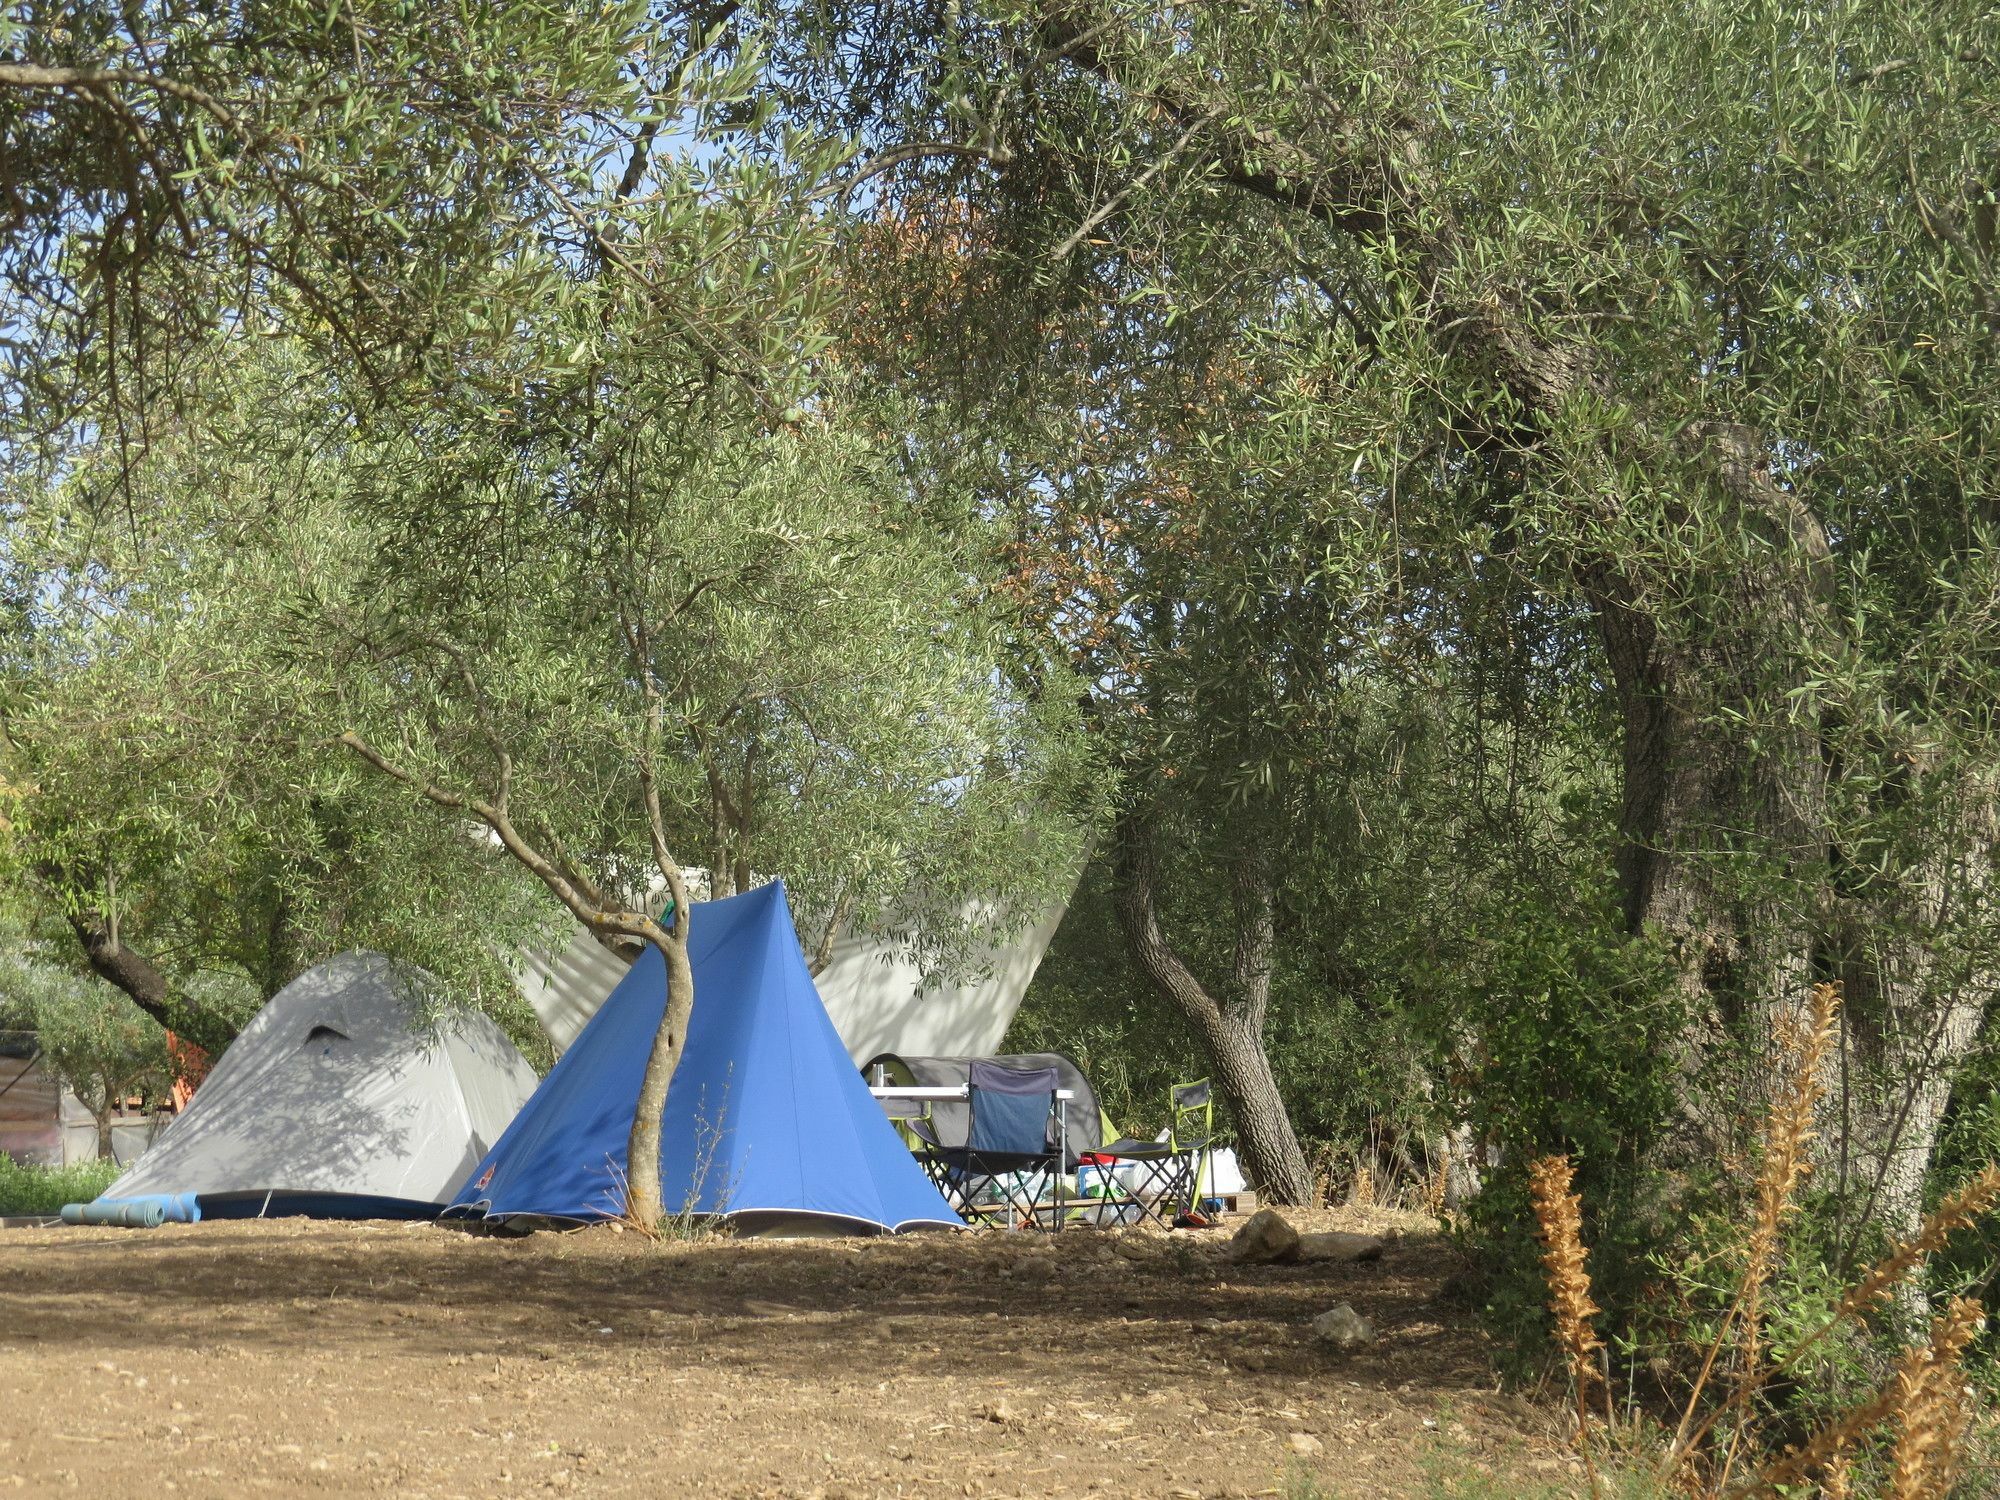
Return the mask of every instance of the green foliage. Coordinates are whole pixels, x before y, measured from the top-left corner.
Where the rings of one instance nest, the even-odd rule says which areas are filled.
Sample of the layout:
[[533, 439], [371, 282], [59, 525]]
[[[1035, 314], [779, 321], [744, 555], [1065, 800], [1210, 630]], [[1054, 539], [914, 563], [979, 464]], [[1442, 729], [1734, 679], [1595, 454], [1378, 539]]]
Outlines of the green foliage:
[[[933, 372], [1035, 472], [1023, 509], [1064, 602], [1047, 617], [1109, 658], [1084, 674], [1110, 701], [1105, 734], [1144, 770], [1130, 798], [1190, 787], [1170, 844], [1189, 855], [1184, 888], [1217, 890], [1231, 850], [1277, 827], [1292, 915], [1327, 929], [1372, 887], [1408, 917], [1375, 926], [1377, 981], [1342, 988], [1398, 995], [1502, 1155], [1574, 1144], [1622, 1287], [1643, 1275], [1640, 1251], [1668, 1193], [1694, 1201], [1760, 1095], [1752, 1045], [1816, 977], [1838, 977], [1848, 993], [1833, 1183], [1848, 1262], [1865, 1225], [1908, 1227], [1954, 1077], [1987, 1025], [2000, 949], [1995, 900], [1994, 412], [1994, 14], [1984, 6], [1709, 4], [1570, 9], [1418, 3], [1379, 13], [1259, 3], [1204, 9], [1063, 2], [976, 7], [894, 79], [839, 61], [851, 11], [815, 11], [788, 101], [802, 113], [865, 117], [892, 139], [960, 138], [993, 148], [972, 165], [907, 175], [890, 190], [912, 305], [947, 336]], [[1391, 757], [1345, 756], [1357, 704], [1427, 692], [1449, 699], [1412, 787]], [[1369, 817], [1402, 796], [1413, 839], [1338, 837], [1344, 800]], [[1517, 1251], [1525, 1242], [1504, 1173], [1483, 1213]]]
[[[1364, 1158], [1387, 1181], [1402, 1175], [1401, 1185], [1420, 1197], [1428, 1134], [1439, 1124], [1425, 1089], [1425, 1060], [1413, 1049], [1411, 1027], [1392, 994], [1342, 994], [1287, 948], [1274, 975], [1267, 1037], [1282, 1096], [1314, 1167], [1332, 1187], [1344, 1186], [1354, 1164]], [[1117, 935], [1110, 874], [1101, 858], [1091, 864], [1002, 1044], [1008, 1052], [1057, 1051], [1072, 1057], [1090, 1079], [1104, 1109], [1123, 1128], [1150, 1136], [1165, 1124], [1171, 1086], [1209, 1075], [1212, 1067], [1185, 1017], [1136, 970]], [[1219, 916], [1210, 912], [1205, 934], [1192, 911], [1182, 922], [1192, 952], [1204, 956], [1230, 941]], [[1376, 1162], [1372, 1152], [1380, 1144], [1405, 1156]], [[1226, 1103], [1218, 1109], [1218, 1129], [1234, 1131]]]
[[66, 1203], [92, 1201], [108, 1188], [122, 1170], [115, 1161], [102, 1160], [86, 1162], [63, 1168], [25, 1167], [0, 1153], [0, 1215], [43, 1216], [57, 1214]]
[[[247, 13], [174, 3], [16, 8], [0, 65], [10, 463], [35, 470], [6, 494], [6, 868], [37, 894], [38, 936], [107, 915], [192, 994], [208, 973], [266, 993], [311, 955], [361, 941], [428, 964], [463, 998], [511, 995], [496, 952], [549, 930], [555, 906], [470, 832], [470, 798], [497, 801], [560, 873], [638, 900], [663, 862], [791, 880], [808, 950], [841, 919], [890, 929], [939, 969], [976, 953], [975, 913], [1024, 915], [1073, 874], [1105, 796], [1161, 850], [1156, 915], [1190, 970], [1227, 1001], [1255, 988], [1244, 913], [1273, 912], [1267, 1046], [1299, 1128], [1332, 1159], [1466, 1124], [1498, 1167], [1470, 1215], [1503, 1327], [1539, 1323], [1520, 1170], [1544, 1150], [1576, 1156], [1604, 1301], [1622, 1321], [1658, 1274], [1688, 1278], [1666, 1316], [1703, 1317], [1702, 1267], [1736, 1202], [1716, 1165], [1757, 1112], [1762, 1026], [1822, 977], [1847, 994], [1826, 1204], [1774, 1299], [1774, 1329], [2000, 1142], [1990, 1016], [2000, 965], [2000, 605], [1995, 13], [1977, 4], [1655, 0], [1595, 9], [1417, 0], [1388, 9], [999, 0], [908, 16], [840, 2], [812, 7], [304, 6], [278, 0]], [[1123, 1122], [1146, 1125], [1200, 1050], [1117, 951], [1110, 851], [1089, 876], [1009, 1041], [1077, 1054]], [[329, 746], [344, 728], [363, 735], [443, 812]], [[1945, 1265], [1938, 1288], [1982, 1284], [1990, 1242]], [[126, 67], [90, 87], [21, 70]]]
[[19, 950], [0, 953], [0, 1029], [33, 1033], [47, 1072], [95, 1113], [107, 1113], [129, 1096], [164, 1097], [172, 1077], [164, 1030], [126, 997], [102, 982], [76, 976]]
[[13, 461], [44, 454], [59, 469], [64, 454], [23, 445], [111, 436], [121, 455], [140, 455], [169, 411], [198, 409], [215, 345], [277, 336], [306, 351], [361, 404], [407, 398], [454, 365], [468, 345], [508, 338], [511, 308], [546, 292], [545, 270], [522, 259], [561, 213], [559, 179], [593, 159], [606, 123], [640, 109], [654, 77], [638, 59], [652, 30], [643, 4], [580, 7], [532, 0], [439, 9], [398, 0], [361, 0], [335, 7], [295, 0], [227, 8], [181, 0], [83, 4], [30, 1], [0, 21], [0, 162], [12, 214], [0, 236], [0, 300], [10, 330], [1, 413]]
[[[549, 905], [494, 849], [418, 813], [392, 789], [361, 778], [330, 741], [325, 705], [336, 689], [327, 652], [297, 650], [298, 622], [286, 609], [302, 522], [276, 503], [271, 473], [251, 451], [217, 449], [213, 428], [198, 425], [159, 442], [128, 512], [110, 524], [95, 514], [89, 465], [6, 523], [5, 593], [15, 604], [0, 643], [9, 671], [0, 705], [13, 798], [12, 848], [33, 928], [53, 954], [74, 943], [70, 918], [97, 919], [167, 974], [177, 1028], [212, 1049], [225, 1045], [249, 1011], [313, 963], [346, 948], [374, 948], [432, 971], [445, 1004], [485, 1005], [525, 1039], [539, 1036], [507, 969], [507, 949], [552, 931]], [[250, 382], [230, 407], [244, 423], [267, 387]]]
[[[2000, 1161], [2000, 1050], [1992, 1036], [1960, 1077], [1954, 1092], [1952, 1113], [1940, 1140], [1936, 1164], [1928, 1179], [1925, 1208], [1930, 1209], [1988, 1162]], [[1990, 1219], [1957, 1237], [1930, 1268], [1930, 1289], [1934, 1295], [1972, 1295], [1984, 1300], [1990, 1318], [2000, 1318], [2000, 1223]]]

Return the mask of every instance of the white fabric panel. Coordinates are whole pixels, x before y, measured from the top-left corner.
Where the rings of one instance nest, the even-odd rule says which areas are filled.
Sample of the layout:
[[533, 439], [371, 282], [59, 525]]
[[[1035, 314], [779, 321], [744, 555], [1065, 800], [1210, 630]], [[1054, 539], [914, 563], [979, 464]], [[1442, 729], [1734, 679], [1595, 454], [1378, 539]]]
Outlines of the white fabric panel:
[[[0, 1151], [25, 1165], [66, 1166], [96, 1160], [98, 1151], [96, 1118], [73, 1092], [59, 1087], [40, 1061], [18, 1056], [0, 1057]], [[120, 1114], [114, 1115], [111, 1136], [114, 1159], [122, 1166], [138, 1158], [164, 1124], [158, 1114]]]
[[484, 1156], [540, 1081], [530, 1066], [492, 1019], [480, 1013], [463, 1017], [459, 1024], [442, 1037], [465, 1109], [475, 1162]]
[[340, 954], [296, 979], [261, 1009], [217, 1062], [188, 1107], [106, 1195], [272, 1191], [364, 1194], [441, 1202], [448, 1199], [535, 1085], [533, 1073], [491, 1021], [482, 1016], [458, 1017], [443, 1028], [445, 1039], [417, 1029], [391, 962], [380, 954]]
[[63, 1092], [35, 1057], [0, 1056], [0, 1151], [24, 1165], [59, 1166], [65, 1163], [64, 1131], [60, 1113]]
[[[924, 990], [920, 971], [899, 953], [897, 944], [847, 931], [836, 939], [827, 967], [814, 981], [848, 1053], [859, 1064], [885, 1050], [917, 1055], [978, 1056], [995, 1053], [1066, 910], [1066, 901], [1052, 904], [1038, 922], [1004, 946], [993, 949], [988, 977]], [[579, 927], [568, 947], [553, 957], [539, 953], [526, 954], [522, 988], [558, 1054], [566, 1049], [622, 977], [627, 966]]]
[[567, 947], [553, 956], [534, 949], [523, 954], [522, 990], [557, 1053], [564, 1052], [626, 972], [627, 965], [579, 925]]
[[987, 977], [924, 989], [921, 972], [891, 945], [847, 931], [836, 939], [828, 964], [814, 982], [856, 1065], [886, 1051], [918, 1056], [987, 1056], [996, 1053], [1065, 912], [1066, 902], [1054, 903], [1037, 922], [1006, 945], [991, 949]]

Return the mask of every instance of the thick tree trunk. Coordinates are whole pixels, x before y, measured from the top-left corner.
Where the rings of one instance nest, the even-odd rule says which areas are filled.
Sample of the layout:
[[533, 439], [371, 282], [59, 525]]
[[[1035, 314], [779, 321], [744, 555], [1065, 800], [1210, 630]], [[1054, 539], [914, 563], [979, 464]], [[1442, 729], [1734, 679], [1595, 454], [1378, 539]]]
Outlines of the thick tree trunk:
[[164, 974], [146, 958], [123, 943], [100, 912], [76, 909], [67, 917], [93, 973], [127, 994], [140, 1009], [163, 1025], [171, 1025], [174, 1018], [169, 984]]
[[[1633, 576], [1604, 557], [1578, 564], [1578, 578], [1594, 609], [1621, 710], [1623, 734], [1618, 870], [1627, 925], [1666, 940], [1676, 962], [1681, 997], [1694, 1023], [1682, 1060], [1693, 1085], [1718, 1055], [1710, 1044], [1726, 1033], [1764, 1035], [1779, 1009], [1803, 1007], [1809, 994], [1828, 869], [1827, 771], [1808, 695], [1800, 691], [1831, 636], [1827, 609], [1829, 545], [1818, 520], [1763, 472], [1756, 434], [1738, 427], [1712, 426], [1683, 435], [1703, 456], [1699, 469], [1713, 476], [1714, 500], [1736, 521], [1740, 569], [1688, 582], [1691, 595], [1671, 611], [1656, 603], [1661, 581]], [[1710, 1152], [1743, 1114], [1691, 1085], [1685, 1097], [1695, 1151]], [[1709, 1078], [1727, 1096], [1755, 1095], [1758, 1080]]]
[[126, 994], [139, 1009], [166, 1028], [212, 1052], [220, 1052], [232, 1038], [212, 1018], [178, 1000], [165, 974], [145, 956], [125, 944], [102, 914], [93, 910], [72, 910], [67, 917], [93, 974]]
[[1118, 909], [1127, 944], [1138, 967], [1196, 1028], [1215, 1071], [1215, 1080], [1236, 1119], [1242, 1165], [1251, 1182], [1275, 1203], [1304, 1204], [1313, 1200], [1312, 1176], [1269, 1063], [1262, 1032], [1268, 1003], [1274, 931], [1268, 873], [1249, 856], [1237, 875], [1238, 936], [1233, 991], [1219, 1002], [1176, 954], [1160, 929], [1157, 906], [1157, 880], [1152, 831], [1140, 813], [1129, 813], [1121, 820], [1117, 861]]

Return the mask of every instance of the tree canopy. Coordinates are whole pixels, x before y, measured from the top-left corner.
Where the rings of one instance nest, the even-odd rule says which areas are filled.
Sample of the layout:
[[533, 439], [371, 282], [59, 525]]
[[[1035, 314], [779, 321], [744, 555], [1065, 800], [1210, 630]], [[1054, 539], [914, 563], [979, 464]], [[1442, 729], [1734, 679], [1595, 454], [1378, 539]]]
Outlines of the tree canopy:
[[[1114, 991], [1217, 1076], [1246, 1162], [1275, 1198], [1313, 1197], [1333, 1160], [1454, 1164], [1501, 1317], [1523, 1312], [1530, 1161], [1575, 1155], [1623, 1317], [1730, 1237], [1754, 1121], [1775, 1084], [1766, 1046], [1844, 996], [1821, 1087], [1816, 1210], [1798, 1295], [1915, 1223], [1991, 1140], [2000, 804], [1995, 549], [1999, 19], [1970, 3], [1297, 6], [954, 0], [950, 5], [471, 6], [28, 8], [0, 40], [0, 284], [8, 288], [7, 749], [21, 866], [86, 963], [138, 994], [123, 948], [181, 984], [219, 965], [259, 992], [327, 943], [368, 941], [427, 963], [475, 924], [497, 945], [453, 960], [455, 989], [497, 996], [501, 943], [573, 918], [618, 949], [660, 947], [674, 984], [646, 1095], [656, 1120], [690, 1006], [687, 870], [723, 891], [782, 874], [814, 955], [840, 923], [889, 925], [933, 966], [975, 961], [985, 933], [1089, 869], [1077, 912], [1123, 942], [1062, 940], [1023, 1031], [1102, 1038]], [[1370, 1039], [1367, 1093], [1414, 1148], [1387, 1153], [1327, 1097], [1357, 1088], [1329, 1022]]]

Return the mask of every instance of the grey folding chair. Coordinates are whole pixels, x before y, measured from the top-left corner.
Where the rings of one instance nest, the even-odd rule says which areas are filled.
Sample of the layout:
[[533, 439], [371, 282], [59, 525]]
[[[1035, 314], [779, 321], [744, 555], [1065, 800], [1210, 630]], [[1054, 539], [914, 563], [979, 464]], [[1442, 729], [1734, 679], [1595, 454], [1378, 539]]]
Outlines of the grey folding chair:
[[1049, 1223], [1058, 1228], [1061, 1222], [1064, 1155], [1057, 1069], [1013, 1069], [981, 1059], [969, 1063], [967, 1140], [963, 1146], [934, 1145], [925, 1158], [925, 1167], [959, 1212], [970, 1221], [1002, 1213], [1011, 1222], [1033, 1227], [1043, 1222], [1038, 1193], [1044, 1179], [1053, 1179], [1056, 1202]]

